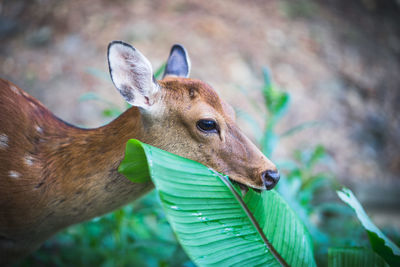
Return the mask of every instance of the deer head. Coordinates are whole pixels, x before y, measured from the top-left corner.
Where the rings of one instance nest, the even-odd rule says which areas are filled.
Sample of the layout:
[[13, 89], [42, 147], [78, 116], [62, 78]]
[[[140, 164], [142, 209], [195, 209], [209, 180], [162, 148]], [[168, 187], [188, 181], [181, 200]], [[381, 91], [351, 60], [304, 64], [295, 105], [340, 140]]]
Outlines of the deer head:
[[119, 41], [113, 41], [108, 48], [108, 54], [109, 68], [112, 80], [116, 88], [128, 103], [139, 108], [144, 132], [142, 141], [149, 144], [190, 159], [194, 160], [225, 174], [238, 183], [257, 189], [272, 189], [279, 180], [279, 174], [274, 164], [262, 154], [260, 150], [246, 137], [236, 124], [234, 111], [232, 107], [221, 99], [211, 86], [199, 80], [188, 78], [190, 71], [190, 61], [186, 51], [181, 45], [174, 45], [171, 50], [165, 70], [164, 78], [158, 82], [154, 77], [151, 64], [139, 51], [130, 45]]

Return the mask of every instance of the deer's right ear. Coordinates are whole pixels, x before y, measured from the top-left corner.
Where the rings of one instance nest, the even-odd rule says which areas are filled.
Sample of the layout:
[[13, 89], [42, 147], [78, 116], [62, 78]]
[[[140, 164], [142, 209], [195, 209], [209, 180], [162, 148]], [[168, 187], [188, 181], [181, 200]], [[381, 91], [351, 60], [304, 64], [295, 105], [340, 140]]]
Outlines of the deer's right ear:
[[112, 41], [108, 47], [108, 61], [111, 78], [114, 84], [126, 101], [132, 105], [146, 109], [150, 108], [156, 101], [156, 95], [159, 90], [159, 86], [155, 80], [153, 75], [153, 71], [150, 62], [139, 51], [129, 44], [119, 41]]
[[188, 78], [189, 76], [191, 64], [190, 65], [190, 60], [188, 54], [186, 50], [182, 45], [176, 44], [171, 48], [171, 49], [169, 57], [167, 61], [163, 78], [168, 76], [177, 77], [181, 77]]

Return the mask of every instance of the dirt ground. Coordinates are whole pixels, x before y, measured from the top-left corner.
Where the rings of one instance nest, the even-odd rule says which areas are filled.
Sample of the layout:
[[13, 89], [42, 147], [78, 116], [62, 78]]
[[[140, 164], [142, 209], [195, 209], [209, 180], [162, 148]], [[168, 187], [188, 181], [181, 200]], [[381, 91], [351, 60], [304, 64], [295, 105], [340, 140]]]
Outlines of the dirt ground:
[[[9, 79], [41, 101], [63, 120], [85, 127], [98, 127], [107, 121], [100, 113], [106, 105], [96, 101], [78, 101], [85, 92], [94, 92], [123, 108], [124, 102], [109, 80], [106, 53], [107, 44], [113, 40], [123, 40], [132, 44], [148, 57], [156, 69], [166, 60], [172, 43], [181, 43], [188, 49], [192, 63], [192, 77], [207, 81], [232, 105], [249, 113], [263, 126], [265, 114], [255, 109], [250, 99], [255, 99], [261, 105], [262, 66], [269, 67], [276, 84], [291, 94], [290, 112], [280, 124], [280, 132], [305, 121], [320, 121], [320, 126], [307, 129], [290, 138], [283, 139], [275, 155], [278, 159], [286, 156], [295, 149], [317, 144], [325, 145], [335, 162], [331, 167], [342, 183], [355, 185], [355, 190], [363, 201], [397, 207], [400, 201], [397, 195], [400, 188], [400, 5], [395, 0], [323, 1], [283, 1], [275, 0], [227, 1], [204, 1], [88, 0], [84, 1], [46, 0], [25, 1], [21, 0], [1, 0], [0, 5], [0, 77]], [[244, 130], [254, 138], [246, 122], [242, 120]], [[382, 194], [388, 198], [382, 201]]]

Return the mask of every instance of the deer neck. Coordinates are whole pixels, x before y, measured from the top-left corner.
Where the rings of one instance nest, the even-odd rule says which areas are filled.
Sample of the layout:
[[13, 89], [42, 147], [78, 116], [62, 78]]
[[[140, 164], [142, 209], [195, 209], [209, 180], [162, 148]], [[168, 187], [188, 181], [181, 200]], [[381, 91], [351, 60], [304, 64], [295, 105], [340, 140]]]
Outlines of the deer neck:
[[154, 185], [150, 182], [142, 183], [133, 183], [120, 174], [117, 169], [125, 154], [125, 145], [129, 139], [134, 138], [145, 141], [146, 137], [140, 113], [137, 108], [131, 108], [108, 125], [92, 130], [73, 129], [69, 127], [68, 131], [64, 131], [65, 135], [58, 138], [51, 138], [50, 146], [52, 146], [48, 151], [46, 161], [50, 174], [62, 174], [58, 177], [48, 177], [54, 184], [52, 192], [53, 196], [48, 196], [52, 200], [50, 209], [55, 219], [59, 221], [60, 228], [104, 214], [132, 201], [152, 189]]
[[11, 171], [18, 170], [18, 176], [2, 180], [13, 184], [0, 197], [1, 208], [0, 213], [0, 266], [2, 253], [6, 253], [10, 259], [28, 254], [56, 232], [70, 225], [96, 217], [111, 211], [138, 198], [153, 188], [153, 184], [149, 182], [143, 183], [132, 183], [117, 171], [118, 167], [124, 157], [126, 142], [133, 137], [145, 142], [149, 140], [144, 131], [140, 112], [135, 108], [130, 109], [108, 125], [95, 129], [86, 130], [73, 127], [59, 120], [46, 109], [37, 104], [32, 107], [35, 113], [34, 119], [25, 124], [25, 114], [32, 114], [32, 110], [15, 109], [20, 113], [21, 122], [16, 130], [17, 135], [12, 138], [20, 142], [19, 147], [25, 148], [22, 152], [16, 151], [16, 158], [22, 158], [22, 161], [10, 160], [3, 157]]

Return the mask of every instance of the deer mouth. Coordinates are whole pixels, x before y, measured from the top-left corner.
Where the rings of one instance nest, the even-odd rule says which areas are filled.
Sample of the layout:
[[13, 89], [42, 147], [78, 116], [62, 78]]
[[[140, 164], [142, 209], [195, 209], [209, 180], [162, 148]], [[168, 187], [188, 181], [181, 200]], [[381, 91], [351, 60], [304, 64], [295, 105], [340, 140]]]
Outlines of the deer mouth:
[[[230, 178], [228, 179], [233, 183], [231, 184], [238, 185], [241, 191], [242, 195], [242, 197], [244, 197], [248, 191], [249, 190], [249, 186], [248, 186], [244, 184], [234, 180]], [[261, 190], [256, 188], [251, 187], [253, 190], [259, 193], [263, 190]]]

